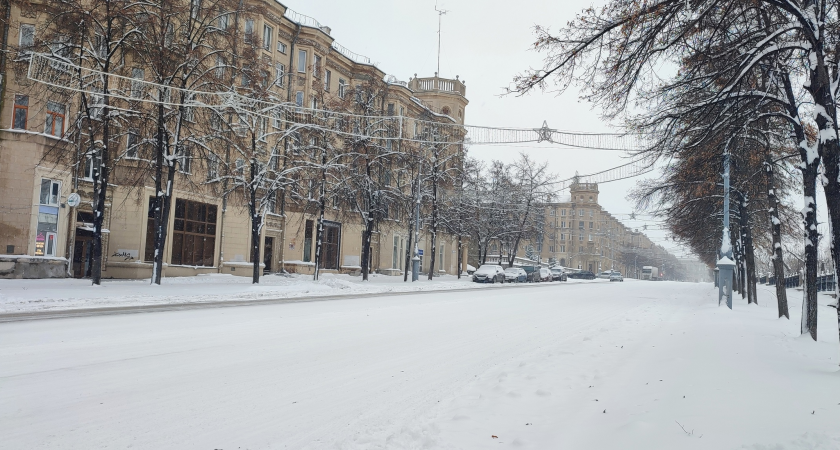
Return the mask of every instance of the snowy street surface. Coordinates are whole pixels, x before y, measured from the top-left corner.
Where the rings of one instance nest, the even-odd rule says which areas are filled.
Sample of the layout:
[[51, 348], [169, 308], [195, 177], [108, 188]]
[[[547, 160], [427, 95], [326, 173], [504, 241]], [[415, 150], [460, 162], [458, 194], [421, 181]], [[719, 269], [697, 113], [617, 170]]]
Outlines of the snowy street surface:
[[499, 448], [562, 449], [695, 449], [818, 450], [840, 448], [840, 361], [835, 310], [827, 306], [831, 298], [820, 295], [820, 343], [798, 336], [801, 292], [790, 289], [792, 320], [776, 319], [772, 287], [762, 286], [757, 307], [737, 299], [734, 312], [717, 306], [716, 292], [710, 284], [627, 281], [623, 283], [552, 283], [537, 287], [488, 289], [280, 304], [0, 323], [0, 449], [323, 449]]

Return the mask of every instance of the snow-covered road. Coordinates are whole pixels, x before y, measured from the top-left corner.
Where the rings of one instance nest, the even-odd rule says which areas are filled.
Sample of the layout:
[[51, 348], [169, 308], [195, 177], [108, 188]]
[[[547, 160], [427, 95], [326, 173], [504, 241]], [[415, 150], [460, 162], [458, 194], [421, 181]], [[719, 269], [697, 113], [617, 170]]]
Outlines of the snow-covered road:
[[840, 396], [836, 332], [830, 334], [833, 308], [821, 307], [823, 342], [813, 343], [797, 337], [798, 317], [776, 321], [770, 295], [760, 296], [760, 308], [738, 304], [734, 312], [718, 308], [710, 284], [630, 282], [620, 283], [549, 284], [529, 289], [491, 289], [305, 303], [64, 319], [0, 324], [0, 448], [20, 449], [135, 448], [142, 449], [401, 448], [597, 448], [840, 449]]

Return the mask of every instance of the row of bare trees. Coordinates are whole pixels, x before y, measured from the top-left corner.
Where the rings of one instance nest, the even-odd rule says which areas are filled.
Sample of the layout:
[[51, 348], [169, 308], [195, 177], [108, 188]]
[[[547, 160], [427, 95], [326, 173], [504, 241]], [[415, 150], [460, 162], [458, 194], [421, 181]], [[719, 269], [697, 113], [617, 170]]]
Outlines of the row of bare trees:
[[[658, 0], [643, 2], [612, 0], [604, 8], [589, 8], [557, 33], [538, 27], [536, 49], [546, 52], [545, 67], [517, 76], [512, 92], [524, 93], [538, 87], [558, 86], [561, 90], [576, 82], [583, 87], [583, 95], [600, 105], [608, 119], [624, 118], [633, 130], [646, 134], [653, 140], [647, 152], [667, 164], [665, 186], [642, 185], [635, 196], [644, 205], [651, 205], [669, 220], [674, 232], [710, 263], [716, 259], [722, 231], [719, 225], [722, 195], [719, 183], [723, 154], [728, 153], [733, 159], [732, 221], [731, 236], [723, 238], [735, 247], [741, 275], [749, 301], [755, 301], [755, 273], [753, 249], [758, 243], [771, 256], [776, 277], [779, 316], [788, 316], [783, 280], [782, 238], [798, 229], [804, 245], [804, 290], [802, 332], [817, 338], [817, 308], [816, 285], [819, 231], [817, 220], [817, 180], [822, 181], [828, 210], [835, 276], [840, 275], [840, 145], [838, 141], [837, 98], [840, 93], [840, 4], [833, 0], [753, 1], [693, 0]], [[790, 195], [796, 190], [800, 193], [803, 205], [800, 228], [791, 224]]]

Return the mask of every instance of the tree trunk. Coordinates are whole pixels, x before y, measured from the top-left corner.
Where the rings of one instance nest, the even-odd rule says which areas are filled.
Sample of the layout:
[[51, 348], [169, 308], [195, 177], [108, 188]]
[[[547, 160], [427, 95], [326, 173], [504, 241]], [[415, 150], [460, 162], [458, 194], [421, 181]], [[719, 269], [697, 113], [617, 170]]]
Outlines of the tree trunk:
[[802, 169], [803, 177], [804, 204], [805, 248], [805, 276], [803, 286], [803, 315], [801, 334], [809, 333], [813, 339], [817, 340], [817, 294], [816, 285], [818, 257], [817, 249], [819, 234], [817, 229], [816, 192], [816, 178], [818, 173], [819, 159], [817, 158], [810, 164], [804, 164]]
[[314, 264], [315, 262], [314, 273], [314, 280], [318, 281], [320, 273], [321, 257], [323, 239], [325, 214], [326, 197], [325, 193], [326, 189], [326, 171], [327, 155], [325, 147], [322, 151], [321, 170], [322, 178], [319, 191], [319, 212], [318, 227], [316, 237], [316, 246]]
[[[101, 285], [103, 258], [103, 251], [102, 234], [110, 171], [110, 120], [109, 77], [104, 77], [102, 117], [103, 142], [100, 148], [100, 166], [97, 177], [94, 181], [94, 236], [92, 248], [91, 275], [93, 285]], [[107, 59], [102, 70], [107, 74], [111, 66]], [[105, 39], [110, 39], [110, 29], [105, 35]]]
[[[164, 148], [165, 137], [164, 112], [164, 106], [159, 102], [157, 114], [156, 156], [155, 177], [154, 218], [154, 251], [152, 265], [152, 275], [151, 283], [160, 285], [161, 281], [166, 228], [163, 224], [167, 223], [163, 220], [163, 207], [165, 195], [163, 191], [163, 175], [164, 155], [166, 151]], [[163, 98], [164, 94], [161, 90], [158, 97]]]
[[781, 242], [781, 224], [778, 214], [778, 200], [775, 193], [775, 185], [773, 165], [768, 154], [765, 159], [765, 173], [767, 178], [768, 194], [768, 209], [770, 214], [773, 250], [772, 251], [772, 259], [774, 272], [777, 301], [778, 317], [785, 317], [789, 319], [788, 302], [787, 304], [786, 289], [784, 283], [784, 266]]
[[405, 259], [404, 282], [408, 282], [408, 276], [411, 270], [411, 261], [413, 250], [414, 222], [413, 218], [408, 220], [409, 225], [408, 230], [408, 240], [407, 245], [405, 249]]
[[457, 237], [457, 256], [458, 260], [457, 267], [457, 278], [460, 279], [463, 271], [462, 262], [462, 236], [459, 234]]
[[366, 218], [365, 223], [365, 228], [363, 232], [362, 254], [361, 269], [363, 281], [369, 281], [369, 276], [371, 253], [371, 239], [374, 225], [374, 221], [370, 218]]
[[739, 213], [739, 223], [742, 245], [743, 260], [745, 268], [742, 285], [745, 285], [748, 302], [748, 304], [757, 303], [757, 282], [755, 272], [755, 267], [754, 250], [752, 240], [751, 229], [749, 223], [749, 200], [747, 196], [737, 192]]
[[[256, 197], [257, 186], [255, 180], [258, 170], [257, 164], [256, 160], [252, 157], [250, 167], [250, 186], [248, 191], [249, 199], [249, 212], [251, 216], [251, 232], [252, 250], [251, 255], [253, 267], [252, 280], [252, 284], [258, 284], [260, 277], [260, 267], [261, 259], [260, 244], [262, 217], [259, 213], [257, 208]], [[256, 144], [255, 137], [252, 133], [251, 140], [252, 156], [256, 150]]]
[[432, 206], [431, 229], [431, 240], [430, 238], [431, 247], [428, 280], [432, 280], [434, 276], [435, 272], [436, 253], [437, 241], [436, 242], [438, 209], [437, 198], [437, 189], [438, 185], [437, 174], [437, 164], [432, 164]]

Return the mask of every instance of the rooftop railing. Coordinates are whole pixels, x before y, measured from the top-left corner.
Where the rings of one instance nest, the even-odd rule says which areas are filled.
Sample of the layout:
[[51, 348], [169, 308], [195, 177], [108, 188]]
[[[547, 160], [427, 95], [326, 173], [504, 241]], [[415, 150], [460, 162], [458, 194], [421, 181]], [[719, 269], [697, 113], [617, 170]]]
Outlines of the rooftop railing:
[[[291, 21], [300, 25], [313, 28], [322, 29], [326, 28], [322, 24], [312, 17], [299, 13], [289, 8], [284, 11], [284, 16]], [[337, 42], [338, 41], [332, 41], [331, 48], [344, 56], [357, 63], [369, 65], [374, 65], [369, 58], [363, 55], [353, 52]]]
[[434, 77], [420, 78], [415, 77], [408, 83], [408, 87], [415, 91], [424, 92], [447, 92], [465, 96], [465, 92], [466, 88], [464, 82], [456, 76], [456, 80], [441, 78], [435, 75]]

